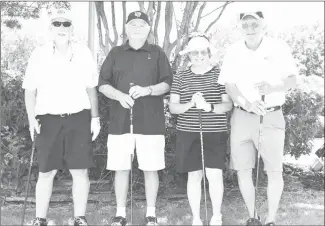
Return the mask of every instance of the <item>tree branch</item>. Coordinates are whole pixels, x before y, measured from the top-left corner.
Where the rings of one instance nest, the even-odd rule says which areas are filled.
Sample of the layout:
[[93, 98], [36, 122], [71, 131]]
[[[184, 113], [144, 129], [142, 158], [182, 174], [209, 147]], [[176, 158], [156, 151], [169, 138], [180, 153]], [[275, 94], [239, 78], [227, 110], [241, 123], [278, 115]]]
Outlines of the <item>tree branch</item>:
[[122, 40], [123, 38], [123, 43], [125, 43], [127, 38], [126, 35], [125, 29], [126, 17], [126, 1], [122, 1], [123, 17], [123, 22], [122, 26], [123, 28], [123, 32], [122, 36], [123, 34]]
[[112, 25], [114, 33], [114, 45], [116, 46], [118, 42], [118, 34], [116, 26], [115, 9], [114, 1], [111, 2], [112, 19]]
[[[218, 7], [210, 12], [202, 16], [201, 19], [211, 14], [221, 8], [225, 6], [223, 4], [222, 6]], [[228, 3], [229, 4], [235, 2], [233, 1], [228, 1], [226, 4]]]
[[201, 16], [204, 9], [206, 5], [206, 2], [204, 2], [201, 6], [199, 10], [197, 20], [195, 26], [193, 30], [195, 32], [197, 31], [202, 17]]
[[148, 7], [147, 12], [150, 24], [152, 24], [153, 18], [155, 13], [154, 8], [154, 2], [152, 1], [150, 1]]
[[154, 32], [153, 36], [154, 34], [155, 44], [159, 45], [157, 44], [159, 44], [158, 33], [158, 27], [160, 18], [161, 10], [161, 1], [158, 1], [158, 4], [156, 17], [154, 27]]
[[144, 1], [138, 1], [139, 7], [141, 12], [145, 12], [144, 3]]
[[109, 43], [112, 47], [115, 46], [111, 39], [110, 39], [109, 35], [109, 31], [107, 19], [104, 9], [104, 2], [96, 1], [95, 2], [96, 10], [98, 15], [103, 23], [105, 30], [105, 43], [104, 50], [107, 55], [109, 49], [109, 45], [108, 45]]
[[171, 1], [167, 1], [165, 7], [165, 33], [163, 46], [164, 50], [167, 50], [170, 44], [169, 38], [170, 36], [172, 25], [172, 18], [173, 10], [172, 3]]
[[220, 18], [226, 8], [228, 4], [233, 3], [231, 2], [226, 2], [223, 6], [223, 7], [220, 12], [216, 19], [210, 23], [208, 27], [205, 31], [206, 34], [210, 29]]

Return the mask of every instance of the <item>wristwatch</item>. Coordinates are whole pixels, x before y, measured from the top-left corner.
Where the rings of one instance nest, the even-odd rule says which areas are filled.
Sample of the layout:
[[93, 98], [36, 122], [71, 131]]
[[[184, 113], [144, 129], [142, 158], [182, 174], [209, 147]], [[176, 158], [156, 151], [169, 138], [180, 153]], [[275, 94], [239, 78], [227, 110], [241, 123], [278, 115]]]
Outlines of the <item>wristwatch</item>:
[[214, 112], [214, 104], [210, 104], [211, 106], [211, 108], [210, 112]]
[[149, 96], [152, 94], [153, 90], [151, 86], [148, 86], [149, 92]]

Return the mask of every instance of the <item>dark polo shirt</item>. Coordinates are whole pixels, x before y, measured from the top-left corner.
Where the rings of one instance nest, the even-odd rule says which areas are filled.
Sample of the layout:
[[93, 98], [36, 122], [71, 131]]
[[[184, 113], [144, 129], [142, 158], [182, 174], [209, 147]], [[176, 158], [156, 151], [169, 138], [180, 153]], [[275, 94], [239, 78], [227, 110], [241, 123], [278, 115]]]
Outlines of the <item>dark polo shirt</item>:
[[[172, 70], [168, 59], [163, 50], [159, 46], [146, 43], [138, 50], [133, 49], [128, 42], [126, 44], [112, 48], [102, 65], [99, 78], [99, 86], [109, 84], [115, 88], [127, 94], [129, 94], [130, 82], [143, 87], [165, 82], [171, 86], [172, 80]], [[136, 99], [133, 108], [133, 126], [135, 134], [154, 135], [163, 135], [165, 132], [165, 122], [163, 96], [146, 96]], [[130, 132], [129, 110], [122, 107], [119, 102], [114, 100], [110, 108], [110, 115], [109, 134], [122, 134]]]

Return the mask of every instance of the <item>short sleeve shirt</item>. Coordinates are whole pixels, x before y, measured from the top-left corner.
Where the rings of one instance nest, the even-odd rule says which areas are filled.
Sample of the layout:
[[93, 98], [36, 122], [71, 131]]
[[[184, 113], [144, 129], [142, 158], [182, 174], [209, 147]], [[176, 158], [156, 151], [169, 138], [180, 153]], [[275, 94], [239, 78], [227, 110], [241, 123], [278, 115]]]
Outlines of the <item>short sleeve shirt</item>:
[[[254, 51], [247, 48], [244, 41], [238, 41], [229, 48], [225, 56], [221, 70], [219, 81], [220, 84], [231, 83], [235, 83], [241, 93], [248, 101], [253, 102], [260, 99], [260, 95], [258, 91], [254, 86], [257, 83], [265, 81], [272, 85], [280, 84], [281, 80], [287, 77], [291, 74], [298, 74], [297, 68], [289, 47], [287, 43], [279, 39], [264, 37], [258, 49]], [[275, 92], [265, 96], [266, 107], [271, 107], [283, 105], [285, 101], [285, 92]]]
[[[159, 46], [146, 43], [138, 50], [133, 49], [128, 42], [126, 44], [112, 48], [102, 65], [99, 78], [99, 86], [107, 84], [124, 93], [129, 94], [130, 83], [144, 87], [164, 82], [171, 86], [172, 80], [172, 70], [168, 59], [165, 53]], [[163, 96], [146, 96], [136, 99], [133, 108], [133, 123], [134, 133], [148, 135], [163, 135], [165, 132], [165, 121]], [[110, 107], [109, 116], [110, 123], [109, 134], [124, 134], [130, 132], [129, 110], [122, 107], [118, 101], [113, 100]]]
[[[176, 94], [180, 95], [180, 103], [186, 103], [190, 101], [194, 93], [199, 92], [203, 93], [203, 96], [208, 103], [215, 104], [220, 104], [222, 101], [222, 95], [226, 93], [225, 86], [218, 83], [218, 79], [220, 71], [217, 67], [213, 67], [211, 70], [201, 75], [194, 74], [189, 67], [186, 71], [181, 71], [175, 75], [172, 86], [171, 90], [171, 94]], [[202, 121], [202, 132], [222, 132], [227, 131], [227, 118], [226, 113], [216, 114], [212, 112], [208, 112], [202, 111], [201, 115]], [[199, 111], [196, 107], [192, 107], [187, 111], [177, 116], [177, 120], [176, 129], [183, 131], [190, 132], [197, 132], [200, 130]]]
[[98, 82], [98, 75], [96, 62], [94, 60], [91, 51], [85, 46], [73, 42], [70, 49], [65, 57], [58, 56], [52, 42], [46, 44], [35, 49], [32, 54], [29, 60], [22, 86], [25, 90], [37, 91], [36, 100], [35, 115], [54, 114], [76, 113], [86, 109], [90, 109], [91, 107], [87, 92], [87, 88], [92, 88], [97, 86]]

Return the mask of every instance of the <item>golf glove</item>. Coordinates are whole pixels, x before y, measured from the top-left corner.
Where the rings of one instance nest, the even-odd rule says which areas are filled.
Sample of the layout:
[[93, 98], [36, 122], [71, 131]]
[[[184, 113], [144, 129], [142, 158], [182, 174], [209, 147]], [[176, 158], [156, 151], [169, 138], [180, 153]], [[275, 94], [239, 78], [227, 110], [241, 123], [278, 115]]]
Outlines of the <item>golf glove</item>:
[[94, 117], [96, 118], [92, 118], [91, 121], [91, 125], [92, 141], [94, 141], [96, 139], [100, 131], [101, 126], [100, 125], [100, 118], [98, 117]]
[[29, 120], [29, 125], [30, 135], [33, 142], [34, 140], [35, 130], [37, 134], [39, 134], [40, 132], [40, 130], [41, 126], [36, 118], [33, 118]]

